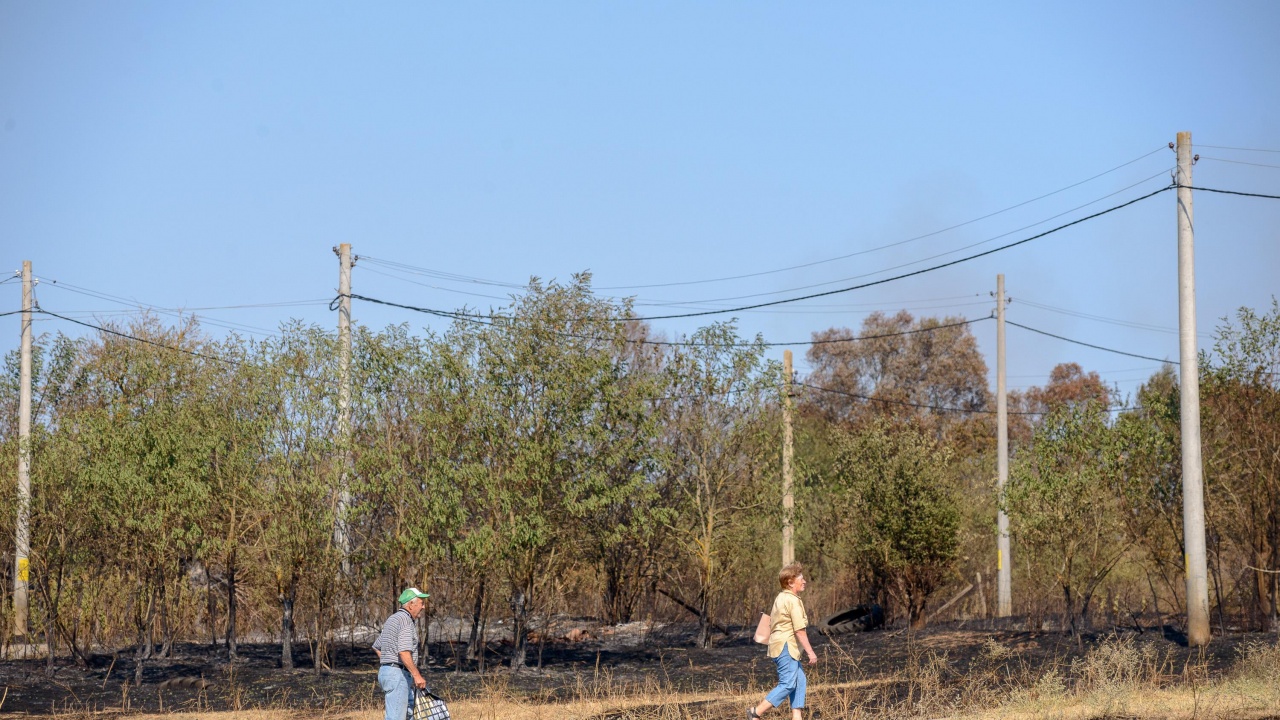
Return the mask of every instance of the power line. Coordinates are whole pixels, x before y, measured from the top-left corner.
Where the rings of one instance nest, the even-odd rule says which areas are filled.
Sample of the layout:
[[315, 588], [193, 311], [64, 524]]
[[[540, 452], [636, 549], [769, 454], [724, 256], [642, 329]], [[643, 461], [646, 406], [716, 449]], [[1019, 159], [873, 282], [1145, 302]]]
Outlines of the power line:
[[[1090, 314], [1031, 301], [1020, 295], [1017, 299], [1018, 304], [1069, 316], [1130, 328], [1172, 334], [1180, 332], [1175, 328], [1166, 327]], [[1198, 336], [1206, 338], [1211, 337], [1209, 333], [1198, 333]]]
[[[689, 286], [693, 284], [703, 284], [720, 282], [737, 281], [737, 279], [753, 278], [771, 274], [782, 273], [797, 269], [810, 268], [815, 265], [820, 265], [837, 261], [850, 259], [860, 255], [866, 255], [881, 250], [885, 250], [912, 242], [918, 241], [960, 228], [1000, 215], [1044, 199], [1079, 186], [1120, 170], [1156, 154], [1165, 149], [1165, 145], [1155, 149], [1110, 169], [1105, 170], [1081, 181], [1072, 183], [1051, 192], [1047, 192], [1043, 195], [1019, 202], [1006, 208], [975, 218], [940, 229], [917, 236], [875, 247], [870, 247], [866, 250], [861, 250], [844, 255], [839, 255], [834, 258], [810, 261], [810, 263], [803, 263], [770, 270], [760, 270], [760, 272], [739, 274], [740, 275], [726, 275], [726, 277], [697, 279], [693, 281], [681, 281], [661, 283], [637, 284], [622, 284], [622, 286], [606, 286], [595, 288], [595, 290], [645, 290], [647, 288]], [[446, 272], [409, 264], [397, 261], [374, 258], [362, 254], [359, 259], [370, 261], [377, 264], [394, 268], [407, 272], [424, 275], [446, 281], [485, 284], [489, 286], [513, 288], [524, 288], [522, 284], [500, 281], [493, 281], [493, 279], [478, 278], [467, 275]], [[1165, 173], [1165, 169], [1161, 172], [1136, 184], [1141, 183]], [[1050, 220], [1059, 217], [1065, 212], [1042, 221]], [[1111, 196], [1107, 195], [1098, 200], [1104, 199]], [[1035, 223], [1026, 227], [1034, 227]], [[684, 304], [684, 300], [676, 304]], [[1090, 203], [1080, 206], [1082, 208]]]
[[1151, 176], [1101, 197], [1024, 226], [975, 242], [928, 256], [877, 270], [843, 278], [784, 289], [713, 299], [685, 301], [673, 301], [650, 304], [672, 307], [678, 307], [684, 305], [702, 305], [725, 300], [738, 300], [784, 294], [801, 290], [827, 286], [912, 266], [986, 244], [994, 241], [1043, 224], [1091, 205], [1164, 175], [1166, 171], [1163, 170]]
[[[998, 412], [993, 410], [974, 410], [942, 406], [937, 406], [862, 395], [800, 382], [795, 385], [811, 389], [867, 401], [898, 405], [943, 412], [954, 412], [991, 415]], [[1049, 414], [1053, 411], [1007, 411], [1011, 415], [1033, 416]], [[1117, 412], [1136, 409], [1128, 406], [1115, 406], [1106, 408], [1108, 412]]]
[[183, 353], [199, 358], [220, 362], [236, 366], [244, 366], [246, 363], [173, 346], [168, 345], [147, 339], [138, 337], [106, 327], [68, 317], [46, 310], [37, 308], [33, 311], [105, 333], [133, 341]]
[[[1130, 185], [1030, 224], [957, 248], [923, 258], [870, 272], [829, 281], [772, 291], [725, 297], [685, 300], [636, 302], [637, 306], [677, 307], [776, 295], [840, 283], [902, 268], [982, 245], [1037, 226], [1089, 206], [1143, 184], [1166, 173], [1166, 169]], [[835, 258], [774, 270], [716, 279], [640, 285], [616, 286], [603, 286], [592, 290], [636, 289], [697, 284], [750, 277], [806, 267], [865, 254], [940, 233], [940, 231], [911, 239], [897, 242]], [[402, 271], [448, 280], [522, 289], [521, 285], [501, 281], [489, 280], [413, 266], [408, 264], [362, 257], [373, 262], [389, 266], [394, 266]], [[1153, 154], [1164, 148], [1160, 148], [1146, 155]], [[970, 224], [966, 222], [952, 227]]]
[[[186, 313], [182, 310], [171, 309], [143, 303], [130, 299], [60, 281], [55, 279], [43, 278], [49, 282], [50, 286], [70, 292], [135, 308], [144, 311], [149, 311], [172, 316], [181, 317]], [[202, 323], [226, 329], [276, 337], [278, 333], [267, 329], [240, 323], [212, 318], [205, 316]], [[251, 304], [243, 307], [253, 307]]]
[[1204, 145], [1203, 144], [1196, 147], [1203, 148], [1220, 149], [1241, 151], [1254, 152], [1276, 153], [1280, 153], [1280, 150], [1270, 149], [1248, 148], [1228, 146]]
[[[908, 309], [938, 309], [974, 306], [982, 303], [969, 303], [954, 305], [938, 305], [913, 308], [904, 305], [917, 302], [929, 302], [976, 297], [981, 294], [976, 294], [886, 303], [843, 304], [815, 306], [789, 311], [776, 311], [760, 310], [755, 312], [767, 313], [798, 314], [826, 314], [843, 313], [861, 307], [884, 308], [888, 307]], [[366, 271], [403, 282], [446, 292], [507, 302], [513, 298], [509, 295], [505, 297], [466, 291], [418, 281], [366, 267]], [[679, 302], [634, 302], [633, 307], [666, 307], [686, 309], [705, 309], [705, 305], [716, 301], [712, 300], [704, 301], [699, 300]], [[596, 295], [604, 299], [621, 303], [626, 298]], [[512, 284], [502, 284], [513, 288], [526, 289]], [[362, 256], [361, 259], [371, 263], [371, 258]], [[775, 294], [788, 291], [784, 290], [762, 294]], [[396, 268], [396, 272], [413, 272]], [[416, 272], [412, 274], [427, 275], [427, 272]], [[593, 292], [600, 288], [592, 288]]]
[[[883, 284], [924, 274], [963, 263], [1021, 245], [1116, 211], [1158, 195], [1176, 187], [1171, 184], [1123, 203], [1078, 219], [1043, 232], [1014, 242], [951, 261], [890, 277], [851, 286], [801, 296], [758, 303], [730, 308], [662, 315], [613, 318], [601, 318], [602, 321], [617, 322], [675, 319], [733, 313], [834, 295]], [[449, 312], [406, 305], [359, 296], [352, 293], [351, 297], [453, 319], [483, 319], [502, 316], [485, 316], [472, 313]], [[330, 305], [331, 310], [336, 306], [332, 303], [342, 299], [339, 295]]]
[[1005, 319], [1007, 324], [1035, 333], [1071, 343], [1116, 354], [1162, 363], [1167, 363], [1176, 366], [1181, 364], [1177, 361], [1164, 359], [1132, 353], [1076, 340], [1024, 325]]
[[962, 258], [906, 273], [852, 286], [796, 297], [764, 302], [734, 308], [632, 318], [638, 320], [674, 319], [731, 313], [784, 304], [843, 293], [887, 283], [927, 273], [966, 262], [1027, 243], [1070, 227], [1102, 216], [1158, 195], [1174, 188], [1172, 184], [1137, 198], [1026, 238]]
[[1280, 165], [1267, 164], [1242, 161], [1208, 156], [1201, 156], [1201, 160], [1208, 160], [1227, 163], [1244, 165], [1280, 169]]
[[508, 301], [510, 297], [495, 296], [481, 293], [477, 293], [434, 285], [405, 278], [371, 268], [365, 267], [362, 270], [403, 282], [438, 290], [464, 295], [489, 299]]
[[[251, 363], [227, 358], [182, 348], [139, 337], [96, 324], [86, 322], [59, 314], [36, 306], [31, 312], [46, 315], [84, 327], [132, 341], [142, 343], [156, 347], [186, 354], [195, 357], [238, 367], [256, 367]], [[307, 375], [289, 371], [284, 374], [295, 379], [306, 380], [317, 380]]]
[[651, 284], [600, 287], [601, 290], [615, 290], [638, 289], [692, 285], [743, 279], [800, 269], [842, 260], [928, 238], [996, 216], [1076, 187], [1128, 166], [1163, 150], [1162, 146], [1129, 161], [1085, 179], [1051, 192], [982, 216], [921, 235], [872, 248], [831, 258], [770, 270], [724, 277], [698, 280]]
[[[797, 381], [796, 385], [818, 391], [845, 396], [866, 401], [905, 406], [920, 409], [925, 409], [943, 412], [954, 412], [978, 414], [995, 414], [996, 411], [986, 410], [976, 410], [970, 409], [928, 405], [884, 398], [878, 398], [810, 384]], [[1040, 414], [1038, 413], [1010, 413], [1014, 414]]]
[[1274, 195], [1227, 190], [1189, 186], [1185, 186], [1190, 190], [1241, 196], [1280, 200], [1280, 195]]
[[416, 266], [405, 263], [360, 255], [358, 260], [405, 272], [450, 281], [518, 289], [526, 289], [523, 284], [479, 278]]
[[[862, 341], [909, 335], [969, 325], [990, 320], [989, 315], [940, 325], [897, 332], [838, 339], [777, 342], [706, 343], [687, 341], [667, 341], [627, 338], [616, 339], [628, 344], [682, 347], [776, 347], [809, 346]], [[503, 321], [516, 319], [510, 316], [489, 316], [408, 305], [352, 293], [349, 298], [460, 321], [489, 326], [497, 325], [496, 320]], [[556, 336], [593, 341], [610, 342], [616, 338], [593, 336], [557, 331], [552, 331]], [[338, 295], [330, 303], [330, 309], [335, 310], [343, 295]], [[613, 322], [616, 318], [600, 318], [599, 320]], [[625, 321], [631, 318], [620, 318]]]

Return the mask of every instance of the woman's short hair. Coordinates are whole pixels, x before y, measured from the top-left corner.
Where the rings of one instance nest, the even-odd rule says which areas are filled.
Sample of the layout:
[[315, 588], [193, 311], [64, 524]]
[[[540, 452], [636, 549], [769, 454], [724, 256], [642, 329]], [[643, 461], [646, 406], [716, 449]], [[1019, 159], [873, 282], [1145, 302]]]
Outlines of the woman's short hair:
[[778, 577], [780, 586], [783, 590], [788, 589], [791, 582], [803, 574], [803, 568], [800, 562], [793, 562], [784, 566], [780, 571]]

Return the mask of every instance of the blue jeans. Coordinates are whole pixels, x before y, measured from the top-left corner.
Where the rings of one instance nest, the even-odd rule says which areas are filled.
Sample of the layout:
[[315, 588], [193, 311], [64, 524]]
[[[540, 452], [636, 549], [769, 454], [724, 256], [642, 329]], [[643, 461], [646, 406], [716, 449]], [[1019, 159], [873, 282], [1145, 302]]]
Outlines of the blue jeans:
[[778, 685], [768, 693], [765, 700], [775, 707], [780, 707], [783, 700], [789, 700], [791, 709], [804, 709], [807, 681], [799, 659], [792, 658], [784, 646], [780, 656], [774, 659], [778, 676]]
[[385, 720], [406, 720], [412, 709], [414, 701], [414, 689], [412, 677], [408, 671], [394, 665], [382, 665], [378, 672], [378, 682], [384, 693], [385, 705]]

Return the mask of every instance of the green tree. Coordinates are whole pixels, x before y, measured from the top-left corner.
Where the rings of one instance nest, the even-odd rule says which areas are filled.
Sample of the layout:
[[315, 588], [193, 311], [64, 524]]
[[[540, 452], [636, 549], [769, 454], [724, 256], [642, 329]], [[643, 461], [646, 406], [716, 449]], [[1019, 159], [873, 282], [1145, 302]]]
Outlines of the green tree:
[[1270, 310], [1262, 314], [1246, 307], [1238, 310], [1235, 324], [1228, 321], [1218, 327], [1213, 352], [1201, 359], [1202, 430], [1205, 450], [1206, 491], [1209, 519], [1215, 533], [1226, 534], [1242, 552], [1242, 564], [1252, 568], [1252, 613], [1258, 626], [1274, 630], [1280, 610], [1280, 599], [1277, 595], [1276, 572], [1280, 570], [1280, 304], [1273, 298]]
[[763, 339], [742, 343], [732, 323], [718, 323], [699, 329], [668, 363], [669, 395], [659, 404], [667, 427], [669, 496], [676, 515], [670, 527], [676, 548], [684, 556], [666, 572], [672, 586], [665, 593], [698, 617], [698, 646], [710, 646], [714, 604], [723, 598], [732, 577], [759, 555], [750, 551], [766, 526], [751, 520], [771, 516], [766, 478], [777, 479], [779, 444], [766, 442], [765, 438], [778, 435], [769, 426], [777, 417], [773, 403], [781, 375], [780, 367], [763, 361]]
[[477, 332], [476, 359], [475, 428], [471, 461], [476, 467], [465, 475], [479, 482], [472, 492], [482, 502], [475, 519], [488, 529], [473, 536], [491, 542], [497, 567], [508, 588], [514, 641], [511, 663], [513, 672], [525, 664], [529, 623], [545, 584], [565, 568], [588, 508], [608, 501], [600, 496], [610, 485], [604, 465], [586, 458], [607, 407], [600, 401], [614, 396], [618, 379], [614, 357], [627, 309], [592, 296], [587, 275], [577, 275], [569, 285], [532, 283], [514, 305]]
[[890, 613], [895, 605], [905, 610], [913, 628], [924, 627], [928, 598], [941, 583], [957, 558], [960, 515], [948, 475], [952, 459], [951, 452], [919, 427], [874, 420], [861, 425], [840, 438], [834, 473], [821, 488], [827, 495], [825, 507], [814, 502], [812, 523], [828, 531], [815, 538], [823, 552], [862, 572], [870, 589], [888, 594]]
[[1010, 514], [1012, 532], [1020, 546], [1040, 559], [1048, 568], [1063, 597], [1064, 620], [1077, 637], [1082, 623], [1088, 625], [1090, 605], [1094, 592], [1128, 550], [1114, 470], [1119, 449], [1106, 422], [1106, 409], [1094, 402], [1065, 405], [1047, 417], [1036, 431], [1031, 444], [1012, 463], [1006, 498]]
[[140, 683], [144, 661], [153, 655], [156, 620], [167, 623], [172, 584], [180, 576], [182, 560], [195, 556], [204, 538], [198, 520], [208, 509], [207, 462], [210, 442], [196, 397], [208, 381], [207, 368], [196, 354], [203, 346], [194, 320], [178, 328], [164, 328], [154, 318], [146, 317], [129, 324], [127, 334], [150, 342], [135, 342], [105, 333], [86, 347], [86, 409], [77, 416], [77, 435], [87, 458], [80, 475], [83, 489], [99, 499], [102, 519], [112, 539], [104, 559], [117, 564], [121, 572], [135, 579], [134, 620], [138, 643], [136, 681]]
[[260, 564], [274, 585], [281, 612], [282, 664], [292, 667], [292, 644], [296, 633], [295, 608], [306, 601], [311, 628], [313, 669], [318, 673], [329, 664], [330, 635], [334, 622], [341, 559], [333, 540], [341, 457], [338, 452], [335, 369], [337, 336], [315, 327], [291, 322], [280, 337], [265, 343], [267, 394], [273, 403], [265, 410], [274, 421], [269, 428], [268, 454], [263, 465], [262, 509], [269, 521], [264, 524], [258, 546]]

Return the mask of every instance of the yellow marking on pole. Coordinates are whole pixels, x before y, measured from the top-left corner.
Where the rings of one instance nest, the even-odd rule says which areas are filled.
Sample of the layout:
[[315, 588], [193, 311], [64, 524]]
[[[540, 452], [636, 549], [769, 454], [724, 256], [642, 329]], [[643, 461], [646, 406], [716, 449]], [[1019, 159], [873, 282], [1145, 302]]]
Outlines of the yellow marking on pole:
[[26, 583], [29, 581], [29, 558], [19, 558], [17, 568], [18, 574], [18, 578], [21, 582]]

